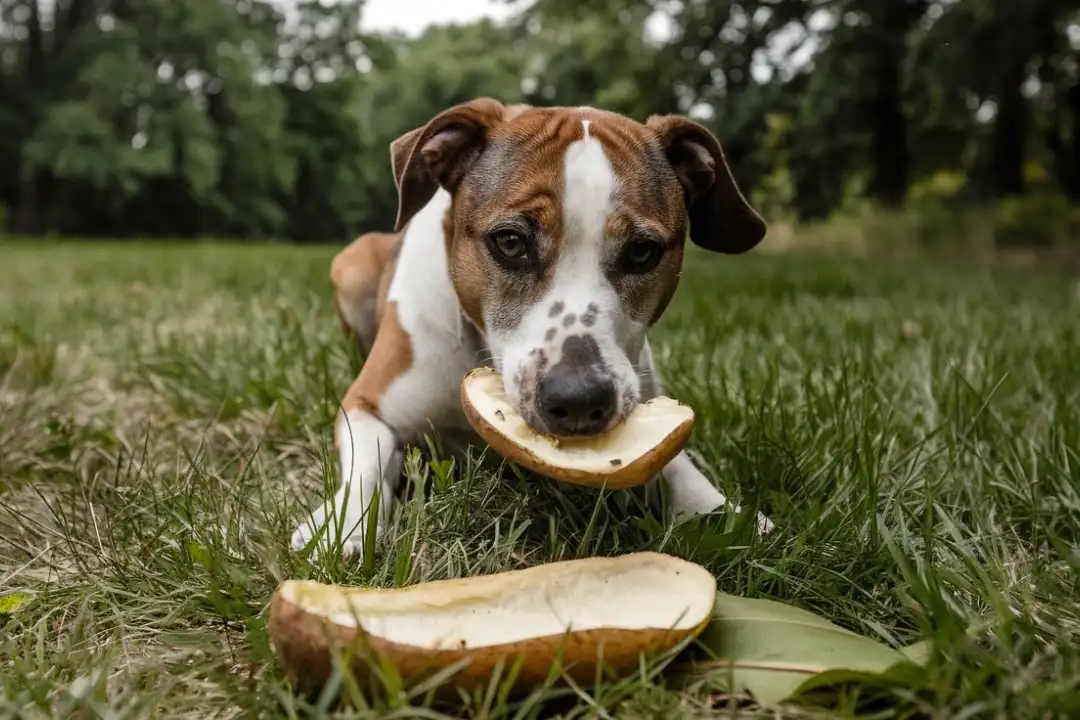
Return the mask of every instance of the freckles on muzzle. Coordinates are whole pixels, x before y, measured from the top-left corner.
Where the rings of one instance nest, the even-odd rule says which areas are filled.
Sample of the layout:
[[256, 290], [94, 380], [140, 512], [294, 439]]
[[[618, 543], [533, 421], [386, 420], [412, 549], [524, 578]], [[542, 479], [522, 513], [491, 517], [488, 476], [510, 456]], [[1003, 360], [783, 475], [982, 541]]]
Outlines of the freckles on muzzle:
[[[559, 437], [581, 437], [600, 434], [621, 421], [633, 402], [627, 403], [627, 394], [606, 362], [594, 337], [586, 332], [565, 337], [554, 353], [549, 347], [540, 347], [533, 350], [520, 378], [519, 393], [522, 416], [534, 430]], [[558, 361], [552, 362], [552, 354], [557, 354]]]

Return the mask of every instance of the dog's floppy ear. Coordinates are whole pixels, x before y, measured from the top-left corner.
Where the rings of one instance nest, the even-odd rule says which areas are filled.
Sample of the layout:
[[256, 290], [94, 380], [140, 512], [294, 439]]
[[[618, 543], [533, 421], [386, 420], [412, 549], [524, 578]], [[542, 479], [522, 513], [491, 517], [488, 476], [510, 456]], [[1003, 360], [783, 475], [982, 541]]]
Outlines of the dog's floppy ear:
[[653, 115], [647, 120], [646, 126], [654, 131], [662, 146], [684, 189], [690, 225], [690, 237], [695, 244], [712, 251], [730, 254], [743, 253], [755, 247], [766, 235], [766, 224], [741, 193], [726, 162], [719, 142], [707, 128], [688, 118], [677, 115]]
[[398, 232], [432, 197], [440, 186], [452, 193], [484, 149], [488, 131], [503, 118], [504, 106], [496, 100], [489, 98], [479, 98], [450, 108], [436, 116], [424, 126], [407, 132], [391, 144], [391, 162], [399, 199], [396, 227]]
[[396, 187], [400, 189], [402, 180], [402, 174], [409, 156], [416, 141], [424, 127], [420, 127], [409, 131], [399, 137], [392, 142], [390, 146], [391, 156], [391, 167]]

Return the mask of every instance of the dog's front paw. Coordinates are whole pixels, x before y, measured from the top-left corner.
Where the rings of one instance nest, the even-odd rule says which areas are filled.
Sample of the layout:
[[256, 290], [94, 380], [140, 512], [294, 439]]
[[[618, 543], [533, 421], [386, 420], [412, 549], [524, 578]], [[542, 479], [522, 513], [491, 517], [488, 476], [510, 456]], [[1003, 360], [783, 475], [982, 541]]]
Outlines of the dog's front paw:
[[[363, 562], [365, 553], [365, 539], [362, 526], [351, 535], [340, 536], [336, 527], [332, 525], [320, 525], [310, 522], [305, 522], [297, 527], [292, 536], [290, 544], [294, 551], [301, 551], [311, 546], [314, 557], [327, 552], [332, 553], [340, 550], [343, 560]], [[384, 536], [384, 528], [379, 524], [376, 528], [376, 542]], [[312, 540], [317, 541], [312, 545]]]
[[[689, 502], [685, 502], [672, 508], [672, 517], [677, 521], [691, 518], [696, 516], [709, 514], [727, 506], [727, 500], [718, 490], [714, 493], [706, 493], [688, 498]], [[763, 513], [757, 512], [757, 531], [763, 535], [772, 532], [775, 528], [775, 524]], [[742, 512], [742, 505], [734, 507], [734, 511], [737, 515]]]
[[758, 511], [757, 516], [757, 525], [759, 533], [763, 534], [763, 535], [771, 533], [775, 528], [775, 524], [766, 516]]

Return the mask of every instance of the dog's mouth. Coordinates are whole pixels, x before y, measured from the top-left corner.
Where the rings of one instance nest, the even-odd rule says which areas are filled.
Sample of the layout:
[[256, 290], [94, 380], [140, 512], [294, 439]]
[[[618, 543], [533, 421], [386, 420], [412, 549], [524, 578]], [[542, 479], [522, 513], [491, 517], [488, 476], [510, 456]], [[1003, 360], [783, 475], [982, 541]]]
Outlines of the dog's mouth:
[[520, 403], [518, 409], [525, 423], [530, 429], [539, 434], [551, 437], [557, 437], [546, 424], [540, 414], [536, 411], [531, 403]]

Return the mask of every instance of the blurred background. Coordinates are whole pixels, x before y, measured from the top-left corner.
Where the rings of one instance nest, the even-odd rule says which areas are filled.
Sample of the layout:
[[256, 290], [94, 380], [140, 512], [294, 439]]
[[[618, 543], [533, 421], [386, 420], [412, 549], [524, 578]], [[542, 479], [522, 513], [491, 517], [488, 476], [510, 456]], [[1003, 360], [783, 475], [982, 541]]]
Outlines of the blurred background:
[[826, 246], [887, 253], [912, 246], [974, 254], [1010, 251], [1070, 255], [1080, 223], [1080, 2], [1066, 0], [323, 0], [0, 0], [0, 225], [9, 235], [105, 238], [211, 238], [344, 243], [362, 231], [390, 229], [397, 207], [387, 154], [390, 141], [449, 106], [483, 94], [509, 102], [601, 106], [643, 120], [651, 113], [686, 112], [716, 131], [740, 182], [773, 224], [769, 247]]

